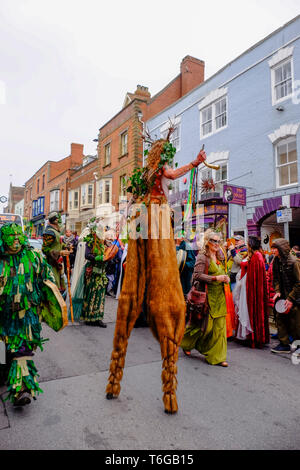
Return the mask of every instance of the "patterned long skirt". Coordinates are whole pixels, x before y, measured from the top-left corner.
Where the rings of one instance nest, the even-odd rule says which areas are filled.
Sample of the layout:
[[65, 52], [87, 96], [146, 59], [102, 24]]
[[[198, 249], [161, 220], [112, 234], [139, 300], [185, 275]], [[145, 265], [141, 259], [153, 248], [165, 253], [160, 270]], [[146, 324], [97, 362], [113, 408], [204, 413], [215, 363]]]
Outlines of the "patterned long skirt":
[[107, 281], [104, 268], [103, 269], [87, 266], [85, 276], [85, 281], [83, 301], [83, 306], [81, 316], [81, 320], [86, 321], [93, 321], [102, 320], [104, 315], [105, 297], [106, 285]]

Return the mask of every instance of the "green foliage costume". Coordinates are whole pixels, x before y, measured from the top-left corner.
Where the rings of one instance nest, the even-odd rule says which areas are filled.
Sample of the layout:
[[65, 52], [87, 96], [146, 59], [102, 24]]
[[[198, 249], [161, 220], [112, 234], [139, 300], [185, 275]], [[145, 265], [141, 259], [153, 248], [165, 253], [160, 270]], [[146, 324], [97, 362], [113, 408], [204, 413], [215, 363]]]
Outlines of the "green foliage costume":
[[85, 281], [83, 299], [83, 305], [81, 319], [91, 324], [98, 323], [103, 320], [104, 312], [105, 296], [106, 286], [108, 282], [105, 269], [105, 263], [104, 259], [105, 255], [105, 249], [102, 230], [97, 225], [94, 219], [91, 219], [89, 226], [89, 233], [84, 239], [86, 246], [85, 257], [88, 261], [85, 266]]
[[[55, 282], [53, 274], [50, 267], [39, 252], [30, 248], [20, 226], [10, 223], [2, 226], [0, 230], [0, 341], [5, 342], [7, 362], [6, 371], [9, 366], [7, 382], [8, 388], [8, 398], [16, 405], [24, 405], [30, 403], [29, 393], [34, 399], [37, 393], [42, 392], [37, 381], [38, 374], [32, 358], [34, 350], [38, 347], [42, 350], [42, 345], [44, 341], [41, 337], [41, 325], [40, 320], [41, 302], [44, 297], [44, 280]], [[1, 365], [1, 371], [3, 371], [5, 366]]]
[[55, 226], [50, 223], [47, 226], [43, 235], [43, 245], [42, 250], [46, 257], [48, 262], [52, 269], [53, 273], [55, 277], [55, 282], [62, 293], [66, 288], [65, 282], [62, 277], [63, 265], [60, 261], [61, 256], [60, 253], [63, 247], [61, 241], [60, 242], [61, 234], [58, 229], [59, 225]]

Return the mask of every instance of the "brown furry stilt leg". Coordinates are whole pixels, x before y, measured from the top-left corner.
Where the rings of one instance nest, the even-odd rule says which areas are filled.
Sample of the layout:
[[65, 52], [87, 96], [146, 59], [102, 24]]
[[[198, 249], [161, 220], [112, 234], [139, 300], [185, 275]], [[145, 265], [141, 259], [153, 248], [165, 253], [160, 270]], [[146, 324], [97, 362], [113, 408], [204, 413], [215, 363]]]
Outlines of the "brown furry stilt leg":
[[[176, 395], [177, 381], [176, 377], [177, 369], [178, 350], [184, 333], [185, 325], [185, 314], [186, 308], [177, 264], [175, 243], [173, 237], [173, 233], [170, 238], [163, 238], [160, 226], [160, 234], [159, 239], [149, 239], [147, 247], [147, 303], [149, 310], [149, 316], [148, 320], [152, 333], [160, 343], [163, 362], [162, 380], [163, 400], [165, 412], [172, 414], [178, 411]], [[168, 217], [168, 206], [162, 210], [166, 210], [165, 217]]]
[[163, 385], [162, 389], [164, 393], [163, 397], [163, 401], [166, 413], [171, 414], [175, 414], [178, 410], [177, 399], [176, 397], [177, 381], [176, 377], [177, 371], [178, 347], [173, 341], [166, 337], [165, 337], [161, 344], [161, 349], [163, 361], [162, 367], [165, 369], [162, 372], [162, 379]]
[[128, 251], [125, 275], [121, 294], [119, 299], [117, 317], [114, 336], [113, 350], [111, 356], [110, 373], [106, 390], [106, 399], [116, 398], [120, 392], [120, 382], [122, 378], [129, 336], [141, 311], [144, 295], [146, 278], [145, 267], [145, 240], [139, 239], [137, 240], [129, 240]]

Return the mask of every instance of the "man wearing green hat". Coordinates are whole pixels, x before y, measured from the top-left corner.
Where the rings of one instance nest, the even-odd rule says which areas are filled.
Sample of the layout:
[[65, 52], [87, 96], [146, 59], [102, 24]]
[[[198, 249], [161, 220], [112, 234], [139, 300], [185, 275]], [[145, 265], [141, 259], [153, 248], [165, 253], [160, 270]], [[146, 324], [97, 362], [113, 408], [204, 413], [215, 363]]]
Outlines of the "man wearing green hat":
[[54, 283], [54, 278], [50, 267], [40, 253], [29, 246], [28, 241], [20, 226], [13, 223], [6, 223], [0, 229], [0, 340], [5, 346], [5, 364], [0, 364], [0, 382], [8, 384], [8, 399], [16, 406], [23, 406], [29, 404], [34, 397], [42, 391], [38, 383], [38, 373], [33, 360], [34, 352], [38, 347], [42, 350], [44, 340], [41, 336], [41, 304], [44, 298], [43, 290], [44, 282], [48, 280]]
[[52, 268], [55, 278], [56, 284], [61, 292], [64, 292], [66, 288], [65, 282], [63, 276], [64, 270], [63, 263], [60, 258], [63, 256], [69, 255], [71, 252], [67, 250], [63, 250], [61, 239], [61, 215], [57, 212], [53, 211], [49, 213], [48, 218], [49, 223], [48, 224], [43, 235], [43, 245], [42, 250], [46, 257], [48, 263]]

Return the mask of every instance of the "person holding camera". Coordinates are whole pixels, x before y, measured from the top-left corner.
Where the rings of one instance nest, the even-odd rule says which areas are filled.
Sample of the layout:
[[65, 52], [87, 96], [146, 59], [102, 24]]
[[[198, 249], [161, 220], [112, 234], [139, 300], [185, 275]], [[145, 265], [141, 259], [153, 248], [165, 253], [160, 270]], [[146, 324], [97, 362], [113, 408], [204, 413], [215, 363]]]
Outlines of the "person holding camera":
[[[300, 259], [291, 253], [289, 242], [282, 238], [273, 241], [271, 249], [275, 256], [273, 264], [273, 285], [276, 293], [273, 299], [275, 302], [279, 299], [284, 300], [284, 312], [277, 312], [276, 319], [279, 343], [275, 348], [271, 349], [272, 353], [282, 354], [291, 352], [289, 336], [292, 336], [293, 340], [300, 340]], [[276, 310], [276, 302], [275, 307]]]

